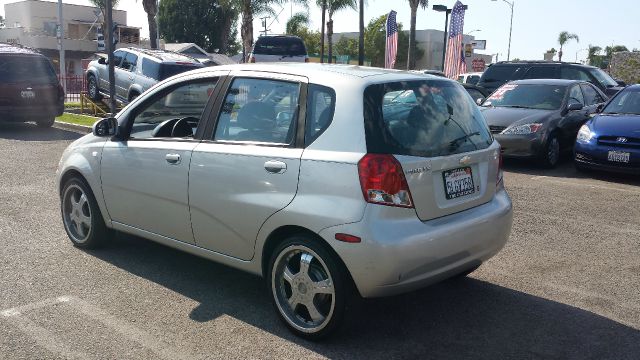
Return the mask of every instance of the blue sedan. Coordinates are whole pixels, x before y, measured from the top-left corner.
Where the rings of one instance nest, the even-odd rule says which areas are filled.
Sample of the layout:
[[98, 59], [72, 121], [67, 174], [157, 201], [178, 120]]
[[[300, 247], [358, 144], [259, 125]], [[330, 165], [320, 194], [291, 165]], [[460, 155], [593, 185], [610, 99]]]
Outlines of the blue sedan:
[[625, 88], [609, 101], [600, 114], [587, 121], [579, 130], [574, 150], [576, 167], [581, 170], [586, 168], [636, 174], [640, 174], [640, 85], [635, 85]]

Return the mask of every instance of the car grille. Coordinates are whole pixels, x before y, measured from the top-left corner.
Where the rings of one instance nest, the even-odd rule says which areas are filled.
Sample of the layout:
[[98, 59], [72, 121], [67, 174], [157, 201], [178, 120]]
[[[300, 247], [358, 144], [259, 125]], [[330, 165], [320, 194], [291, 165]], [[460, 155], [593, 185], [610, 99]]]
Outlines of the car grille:
[[617, 136], [602, 136], [598, 138], [598, 144], [603, 145], [614, 147], [627, 148], [640, 148], [640, 138], [629, 137]]
[[491, 125], [490, 127], [489, 125], [490, 132], [493, 134], [498, 134], [505, 130], [507, 128], [503, 126], [495, 126]]

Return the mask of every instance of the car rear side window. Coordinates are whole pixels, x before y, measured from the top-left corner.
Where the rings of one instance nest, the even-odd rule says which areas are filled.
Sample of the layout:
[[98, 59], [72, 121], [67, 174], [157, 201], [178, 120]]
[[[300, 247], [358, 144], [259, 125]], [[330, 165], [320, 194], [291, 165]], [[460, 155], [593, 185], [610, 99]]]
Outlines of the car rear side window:
[[493, 65], [488, 68], [482, 76], [481, 78], [483, 82], [496, 82], [500, 81], [503, 82], [519, 78], [520, 74], [523, 70], [522, 66], [516, 65]]
[[254, 47], [253, 53], [262, 55], [299, 56], [306, 56], [307, 54], [305, 46], [301, 39], [293, 37], [260, 37], [257, 41]]
[[12, 55], [0, 57], [0, 83], [4, 84], [9, 83], [28, 82], [34, 84], [53, 84], [58, 82], [56, 74], [49, 60], [40, 56], [25, 56]]
[[314, 84], [310, 84], [308, 88], [306, 116], [305, 145], [309, 145], [323, 133], [332, 121], [335, 109], [335, 103], [336, 95], [333, 89], [323, 86]]
[[524, 78], [527, 79], [555, 79], [559, 77], [559, 71], [558, 67], [554, 66], [532, 66], [526, 74]]
[[426, 157], [443, 156], [487, 148], [493, 141], [488, 128], [477, 107], [461, 85], [445, 80], [417, 80], [419, 81], [397, 82], [373, 85], [366, 88], [364, 94], [364, 113], [367, 148], [368, 152], [375, 153], [420, 156]]
[[593, 81], [585, 71], [578, 68], [567, 66], [565, 66], [561, 68], [561, 79], [575, 80], [588, 81]]
[[244, 78], [236, 78], [227, 93], [221, 110], [213, 140], [218, 141], [247, 142], [254, 142], [278, 144], [292, 144], [295, 137], [298, 109], [298, 102], [300, 90], [300, 83], [266, 79]]

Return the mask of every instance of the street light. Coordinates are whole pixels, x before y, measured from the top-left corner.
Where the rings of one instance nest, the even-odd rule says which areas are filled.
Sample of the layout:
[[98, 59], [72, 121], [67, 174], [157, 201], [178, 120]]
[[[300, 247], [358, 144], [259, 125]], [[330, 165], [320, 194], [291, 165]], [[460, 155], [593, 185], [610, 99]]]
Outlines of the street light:
[[[510, 26], [509, 41], [508, 50], [507, 61], [511, 60], [510, 59], [510, 54], [511, 38], [512, 34], [513, 16], [513, 12], [514, 8], [515, 0], [514, 0], [511, 2], [510, 2], [506, 0], [501, 0], [503, 1], [509, 5], [511, 9], [511, 17]], [[496, 0], [490, 0], [493, 1], [498, 1]]]
[[[447, 8], [447, 6], [443, 5], [433, 5], [432, 9], [435, 11], [440, 12], [445, 12], [446, 16], [445, 17], [445, 21], [444, 34], [443, 43], [442, 66], [442, 70], [444, 71], [445, 60], [447, 43], [447, 27], [449, 14], [451, 13], [453, 9]], [[464, 10], [468, 9], [468, 5], [464, 5]]]

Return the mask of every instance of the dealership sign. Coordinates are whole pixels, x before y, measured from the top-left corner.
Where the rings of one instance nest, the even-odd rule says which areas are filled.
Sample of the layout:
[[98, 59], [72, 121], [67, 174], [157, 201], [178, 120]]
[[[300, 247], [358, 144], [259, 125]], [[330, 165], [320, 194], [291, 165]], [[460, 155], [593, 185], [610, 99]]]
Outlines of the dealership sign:
[[478, 72], [482, 72], [485, 70], [486, 64], [483, 58], [474, 58], [472, 61], [472, 67], [473, 71]]

